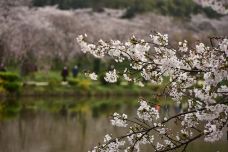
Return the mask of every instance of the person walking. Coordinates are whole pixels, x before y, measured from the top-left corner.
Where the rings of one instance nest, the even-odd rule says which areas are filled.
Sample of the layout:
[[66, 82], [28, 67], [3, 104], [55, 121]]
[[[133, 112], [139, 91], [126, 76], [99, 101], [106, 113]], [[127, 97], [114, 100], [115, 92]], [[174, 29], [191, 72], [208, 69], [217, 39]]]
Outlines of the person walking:
[[67, 81], [67, 76], [68, 78], [69, 72], [67, 66], [65, 66], [62, 71], [61, 73], [62, 79], [64, 82]]
[[74, 78], [77, 77], [78, 73], [78, 67], [79, 66], [75, 65], [72, 70], [72, 74]]

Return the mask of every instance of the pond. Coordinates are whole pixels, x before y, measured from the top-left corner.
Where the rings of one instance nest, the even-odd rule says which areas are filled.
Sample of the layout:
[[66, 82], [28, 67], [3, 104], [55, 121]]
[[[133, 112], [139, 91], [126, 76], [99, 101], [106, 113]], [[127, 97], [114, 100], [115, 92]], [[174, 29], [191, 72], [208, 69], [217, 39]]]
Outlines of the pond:
[[[117, 128], [111, 126], [109, 119], [111, 114], [116, 111], [120, 113], [123, 112], [127, 113], [129, 117], [134, 118], [137, 105], [137, 99], [133, 98], [114, 98], [110, 99], [102, 98], [93, 99], [83, 98], [63, 98], [48, 97], [44, 98], [32, 97], [27, 97], [27, 98], [0, 100], [0, 152], [85, 152], [89, 150], [99, 142], [102, 142], [105, 134], [110, 133], [117, 135], [121, 133]], [[220, 141], [212, 144], [206, 143], [201, 139], [189, 145], [188, 150], [190, 152], [218, 152], [216, 151], [224, 152], [228, 152], [228, 143], [226, 135], [227, 128], [225, 128], [223, 139]], [[174, 105], [161, 105], [161, 112], [168, 117], [170, 115], [174, 114], [182, 109]]]

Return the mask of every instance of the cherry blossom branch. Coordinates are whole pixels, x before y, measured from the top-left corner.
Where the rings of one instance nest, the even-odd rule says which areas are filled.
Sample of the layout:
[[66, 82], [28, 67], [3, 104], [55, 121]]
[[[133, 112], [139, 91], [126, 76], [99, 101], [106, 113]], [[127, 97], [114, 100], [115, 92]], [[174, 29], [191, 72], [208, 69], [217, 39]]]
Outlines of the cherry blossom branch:
[[[202, 108], [198, 109], [197, 109], [185, 112], [175, 115], [171, 117], [166, 120], [162, 121], [160, 126], [153, 126], [149, 128], [146, 128], [143, 126], [144, 129], [143, 130], [135, 131], [126, 135], [122, 136], [117, 138], [119, 140], [121, 140], [125, 138], [133, 135], [136, 134], [142, 133], [142, 134], [134, 143], [131, 148], [133, 151], [134, 149], [134, 147], [138, 141], [139, 142], [146, 134], [147, 136], [150, 131], [155, 130], [157, 132], [159, 132], [155, 129], [158, 128], [162, 125], [169, 122], [170, 121], [174, 119], [179, 118], [179, 117], [187, 114], [194, 113], [201, 111], [203, 111], [207, 109], [207, 107]], [[175, 140], [171, 138], [166, 134], [162, 134], [165, 136], [169, 139], [178, 143], [175, 147], [167, 149], [161, 150], [156, 150], [159, 152], [163, 152], [172, 150], [177, 149], [181, 147], [186, 145], [186, 146], [193, 141], [201, 137], [201, 136], [205, 136], [210, 134], [211, 133], [206, 133], [206, 134], [199, 130], [194, 127], [191, 128], [193, 128], [199, 132], [200, 133], [196, 136], [192, 138], [191, 138], [184, 142], [180, 142]], [[142, 126], [142, 125], [134, 121], [127, 119], [122, 119], [134, 123], [140, 126]], [[113, 142], [116, 142], [116, 138], [110, 140], [109, 141], [104, 147], [109, 144]], [[220, 104], [228, 104], [228, 101], [223, 101], [225, 102], [221, 102]], [[222, 129], [224, 127], [227, 122], [228, 118], [224, 124], [223, 122], [223, 127], [219, 128]], [[207, 106], [214, 106], [219, 103], [215, 103], [213, 104]], [[228, 98], [223, 98], [226, 99]]]
[[[111, 124], [120, 127], [126, 127], [130, 124], [133, 124], [129, 128], [128, 133], [117, 138], [112, 139], [110, 135], [105, 135], [104, 144], [94, 149], [96, 151], [110, 151], [129, 150], [139, 149], [139, 145], [149, 144], [157, 151], [167, 151], [184, 147], [183, 152], [192, 141], [204, 136], [204, 141], [211, 142], [221, 139], [222, 135], [221, 129], [227, 120], [228, 111], [226, 91], [228, 92], [227, 82], [228, 80], [228, 49], [227, 51], [228, 41], [226, 38], [222, 39], [214, 37], [210, 39], [212, 47], [208, 47], [202, 43], [198, 42], [195, 47], [188, 47], [187, 41], [179, 42], [178, 47], [170, 46], [168, 42], [168, 35], [158, 33], [154, 33], [151, 37], [151, 43], [144, 40], [138, 40], [134, 37], [125, 43], [118, 41], [104, 42], [101, 39], [97, 45], [89, 43], [85, 40], [86, 36], [79, 36], [78, 41], [84, 53], [88, 53], [98, 58], [111, 57], [117, 63], [121, 63], [126, 60], [129, 64], [123, 72], [119, 72], [115, 69], [112, 69], [106, 73], [104, 78], [107, 82], [114, 83], [122, 76], [126, 81], [138, 83], [142, 86], [144, 85], [141, 80], [154, 84], [158, 84], [160, 88], [164, 87], [160, 93], [151, 93], [154, 95], [169, 96], [178, 103], [184, 102], [188, 102], [188, 111], [177, 114], [167, 119], [161, 120], [159, 113], [155, 108], [148, 105], [144, 99], [140, 99], [140, 106], [137, 111], [137, 116], [136, 120], [129, 120], [125, 114], [121, 115], [115, 112]], [[166, 124], [172, 120], [180, 121], [180, 129], [176, 134], [176, 140], [174, 137], [175, 135], [170, 133], [173, 129], [166, 128]], [[158, 141], [154, 142], [154, 133], [163, 139], [162, 144]], [[97, 74], [93, 73], [88, 76], [95, 80]], [[215, 46], [212, 40], [216, 39], [218, 46]], [[168, 82], [163, 81], [165, 77], [170, 79]], [[197, 128], [202, 123], [202, 130]]]

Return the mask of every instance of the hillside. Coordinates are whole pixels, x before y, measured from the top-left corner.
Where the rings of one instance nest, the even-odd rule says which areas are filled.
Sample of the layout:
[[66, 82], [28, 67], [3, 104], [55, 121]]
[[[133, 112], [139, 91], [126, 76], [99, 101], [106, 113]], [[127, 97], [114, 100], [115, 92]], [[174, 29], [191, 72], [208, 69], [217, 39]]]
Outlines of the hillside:
[[55, 7], [32, 8], [24, 7], [14, 7], [7, 12], [7, 16], [0, 15], [0, 44], [1, 54], [0, 61], [8, 62], [14, 60], [14, 62], [32, 60], [33, 63], [37, 63], [41, 69], [44, 68], [43, 64], [51, 66], [53, 60], [58, 59], [65, 63], [75, 59], [79, 51], [78, 45], [76, 43], [75, 38], [80, 34], [87, 33], [91, 41], [102, 39], [107, 40], [114, 39], [127, 40], [130, 36], [134, 35], [141, 38], [149, 38], [150, 31], [158, 31], [162, 33], [168, 33], [171, 39], [170, 43], [174, 44], [181, 40], [185, 39], [191, 42], [197, 40], [208, 42], [208, 36], [228, 35], [228, 29], [226, 28], [228, 24], [228, 15], [218, 20], [214, 19], [210, 19], [201, 15], [192, 16], [191, 20], [184, 20], [160, 15], [153, 13], [146, 13], [139, 15], [132, 19], [121, 19], [124, 10], [105, 9], [105, 11], [101, 13], [96, 13], [88, 9], [66, 10], [60, 10]]

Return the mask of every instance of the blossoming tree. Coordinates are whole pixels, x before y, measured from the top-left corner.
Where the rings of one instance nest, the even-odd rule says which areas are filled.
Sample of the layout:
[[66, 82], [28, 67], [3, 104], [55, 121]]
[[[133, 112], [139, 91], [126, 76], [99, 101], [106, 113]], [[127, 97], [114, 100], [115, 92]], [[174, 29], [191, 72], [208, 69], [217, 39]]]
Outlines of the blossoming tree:
[[217, 12], [221, 14], [226, 14], [228, 13], [227, 4], [228, 6], [228, 1], [226, 0], [193, 0], [200, 5], [202, 5], [204, 7], [210, 7]]
[[[126, 66], [125, 70], [120, 70], [114, 69], [107, 72], [104, 79], [108, 82], [115, 83], [121, 77], [128, 81], [136, 83], [143, 86], [145, 81], [154, 84], [163, 84], [165, 77], [170, 79], [161, 92], [152, 94], [157, 97], [170, 97], [177, 103], [188, 102], [188, 109], [171, 117], [167, 118], [160, 115], [158, 110], [143, 98], [139, 99], [140, 106], [137, 110], [137, 117], [130, 120], [126, 114], [122, 114], [114, 113], [110, 124], [124, 129], [126, 133], [119, 137], [113, 137], [107, 133], [104, 139], [104, 143], [94, 147], [93, 151], [109, 152], [120, 151], [139, 151], [142, 146], [148, 144], [154, 151], [163, 152], [178, 149], [185, 151], [188, 145], [196, 139], [203, 137], [206, 142], [212, 142], [220, 140], [223, 135], [222, 131], [228, 121], [228, 39], [225, 37], [210, 37], [211, 46], [207, 46], [203, 43], [197, 42], [194, 47], [188, 45], [188, 41], [179, 42], [178, 46], [172, 46], [169, 44], [168, 35], [155, 32], [150, 35], [150, 39], [143, 40], [132, 37], [128, 42], [121, 42], [117, 40], [112, 40], [108, 42], [101, 40], [96, 44], [88, 43], [86, 35], [82, 35], [77, 38], [83, 52], [91, 54], [97, 58], [111, 57], [115, 62], [120, 63], [125, 61], [129, 61], [129, 66]], [[96, 80], [98, 76], [94, 73], [88, 74], [91, 79]], [[169, 123], [175, 123], [177, 127], [173, 129], [169, 127]]]

